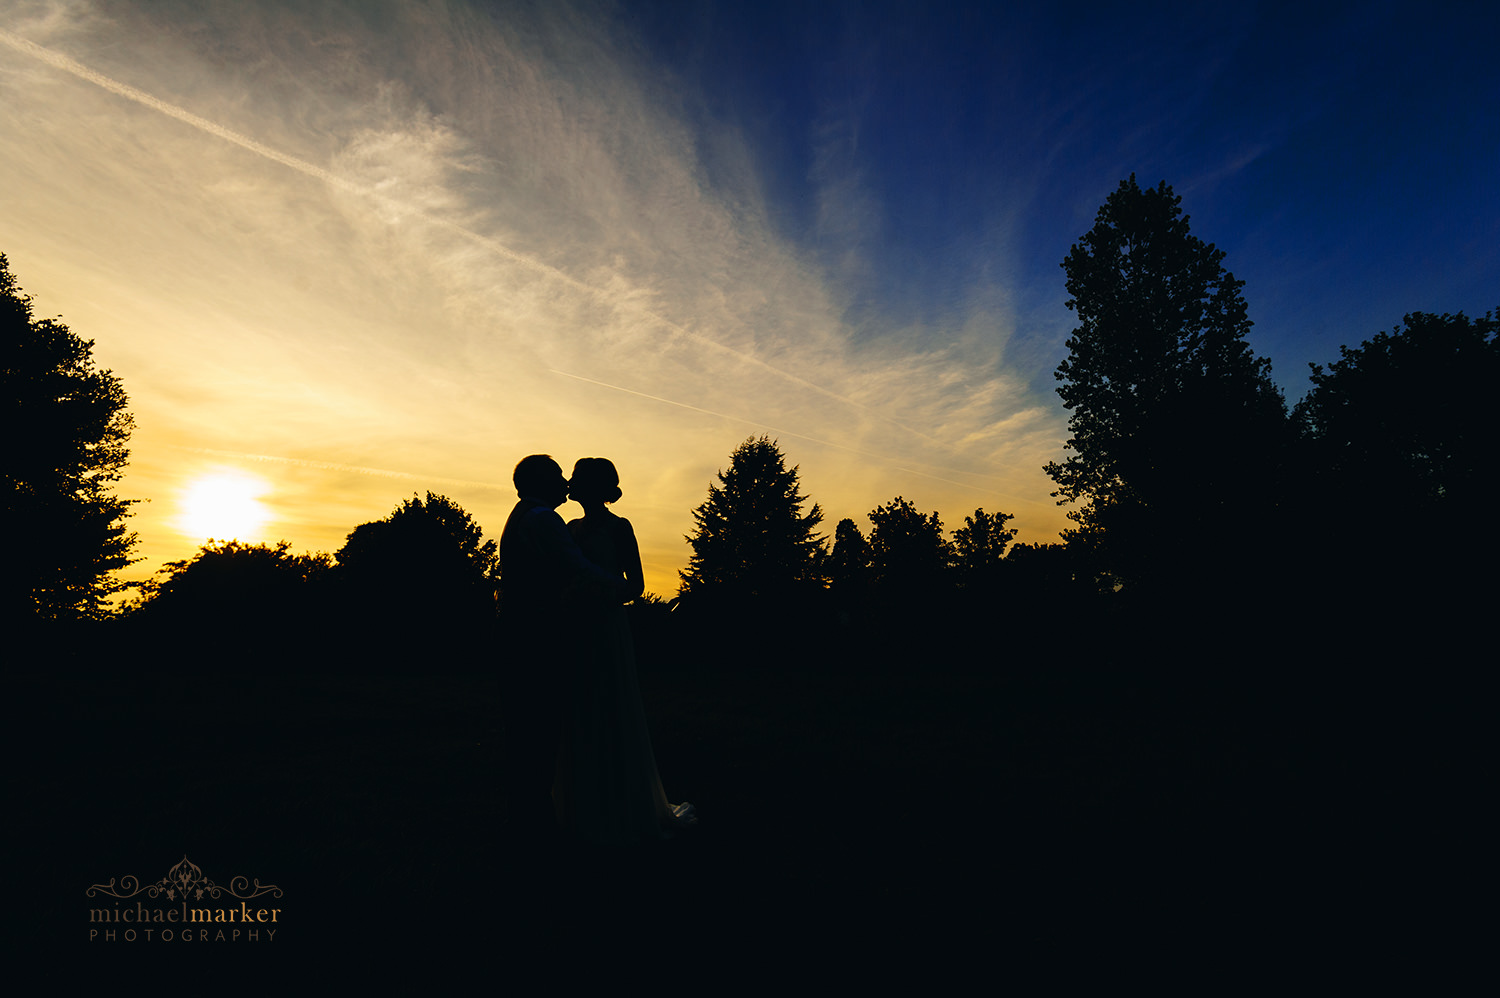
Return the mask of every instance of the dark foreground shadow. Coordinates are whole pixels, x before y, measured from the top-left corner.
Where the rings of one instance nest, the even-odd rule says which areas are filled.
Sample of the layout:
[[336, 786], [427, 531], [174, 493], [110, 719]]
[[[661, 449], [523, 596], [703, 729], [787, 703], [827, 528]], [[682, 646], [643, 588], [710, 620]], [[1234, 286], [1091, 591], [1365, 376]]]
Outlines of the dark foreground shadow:
[[[997, 938], [1014, 958], [1164, 932], [1198, 952], [1227, 952], [1273, 936], [1288, 951], [1368, 937], [1371, 919], [1413, 911], [1447, 864], [1461, 863], [1481, 725], [1464, 722], [1462, 704], [1477, 703], [1458, 647], [1445, 655], [1422, 628], [1353, 641], [1340, 632], [1285, 656], [1282, 645], [1207, 652], [1200, 632], [1171, 637], [1137, 617], [1122, 614], [1074, 646], [1100, 652], [1061, 662], [1020, 641], [991, 661], [920, 635], [872, 644], [837, 636], [799, 658], [705, 653], [658, 630], [643, 642], [642, 691], [668, 796], [697, 804], [702, 822], [692, 834], [642, 849], [578, 849], [518, 831], [503, 780], [500, 674], [373, 676], [237, 671], [171, 676], [148, 667], [91, 669], [76, 663], [20, 676], [13, 689], [29, 715], [28, 748], [12, 778], [26, 879], [16, 888], [35, 904], [19, 941], [61, 981], [83, 961], [166, 965], [158, 949], [90, 941], [88, 886], [128, 875], [154, 882], [185, 855], [221, 884], [238, 875], [280, 885], [285, 920], [276, 941], [181, 951], [219, 971], [285, 973], [295, 958], [350, 978], [410, 966], [436, 973], [479, 967], [516, 975], [588, 952], [661, 953], [825, 967], [847, 980], [876, 976], [892, 961], [918, 958], [952, 968], [993, 962]], [[1453, 847], [1433, 848], [1438, 829]]]

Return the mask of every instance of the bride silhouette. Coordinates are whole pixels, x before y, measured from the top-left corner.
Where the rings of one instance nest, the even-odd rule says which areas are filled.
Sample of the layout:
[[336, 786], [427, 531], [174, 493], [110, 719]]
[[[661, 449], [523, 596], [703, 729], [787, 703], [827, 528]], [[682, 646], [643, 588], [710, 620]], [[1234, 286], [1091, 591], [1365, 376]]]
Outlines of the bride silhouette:
[[[692, 804], [670, 805], [659, 779], [638, 685], [632, 636], [623, 604], [587, 595], [580, 600], [574, 638], [580, 645], [564, 711], [562, 740], [553, 792], [558, 820], [565, 834], [582, 842], [613, 845], [670, 838], [672, 830], [697, 823]], [[635, 596], [643, 591], [644, 583], [638, 545], [630, 523], [606, 508], [621, 497], [616, 468], [607, 458], [581, 458], [575, 465], [568, 496], [583, 506], [586, 515], [567, 524], [583, 555], [614, 577], [624, 577]]]

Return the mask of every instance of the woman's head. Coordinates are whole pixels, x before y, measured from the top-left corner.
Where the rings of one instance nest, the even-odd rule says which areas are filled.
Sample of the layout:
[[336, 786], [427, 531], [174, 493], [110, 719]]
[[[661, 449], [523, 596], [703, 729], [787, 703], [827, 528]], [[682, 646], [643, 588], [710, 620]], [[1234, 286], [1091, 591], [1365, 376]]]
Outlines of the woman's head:
[[621, 497], [618, 474], [612, 462], [603, 458], [581, 458], [575, 464], [570, 484], [570, 497], [582, 504], [591, 501], [614, 502]]

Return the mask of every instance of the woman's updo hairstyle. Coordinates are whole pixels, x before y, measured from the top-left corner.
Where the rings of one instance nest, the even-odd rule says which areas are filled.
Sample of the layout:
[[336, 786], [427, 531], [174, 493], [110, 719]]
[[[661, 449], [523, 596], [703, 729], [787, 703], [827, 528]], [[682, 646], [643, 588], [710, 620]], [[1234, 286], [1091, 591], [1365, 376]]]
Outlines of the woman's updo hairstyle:
[[616, 468], [610, 460], [602, 458], [581, 458], [575, 464], [570, 486], [576, 498], [579, 491], [599, 497], [607, 504], [621, 499], [622, 491], [618, 486], [619, 478]]

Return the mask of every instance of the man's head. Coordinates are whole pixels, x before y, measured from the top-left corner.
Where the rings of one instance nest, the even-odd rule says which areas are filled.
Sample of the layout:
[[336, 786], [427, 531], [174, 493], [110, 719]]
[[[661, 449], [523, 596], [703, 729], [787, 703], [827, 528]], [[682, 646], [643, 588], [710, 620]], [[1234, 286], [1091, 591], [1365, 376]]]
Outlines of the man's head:
[[567, 500], [568, 483], [559, 465], [549, 455], [537, 454], [523, 458], [516, 467], [513, 474], [513, 481], [519, 496], [550, 504], [553, 509]]

